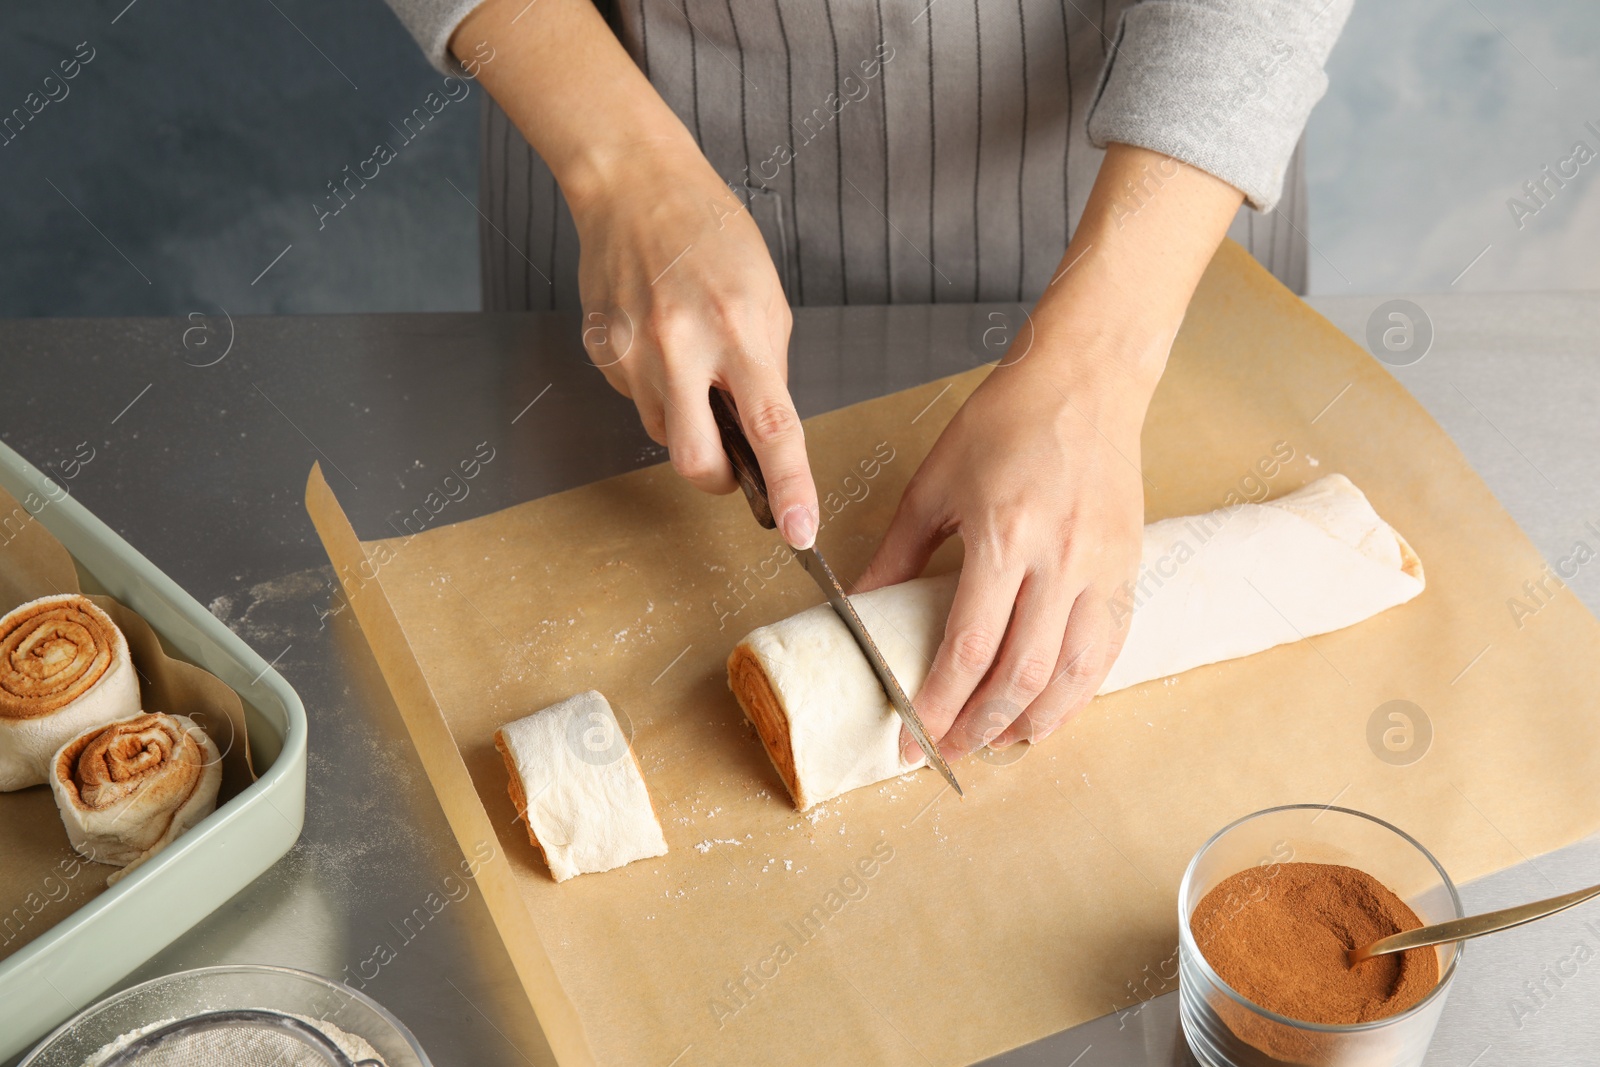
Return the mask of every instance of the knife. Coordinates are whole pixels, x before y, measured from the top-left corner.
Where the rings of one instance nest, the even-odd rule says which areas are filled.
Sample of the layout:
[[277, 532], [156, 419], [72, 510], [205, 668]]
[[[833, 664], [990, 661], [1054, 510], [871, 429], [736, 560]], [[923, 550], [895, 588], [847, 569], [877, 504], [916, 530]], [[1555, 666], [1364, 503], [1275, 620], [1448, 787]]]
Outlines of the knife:
[[[869, 663], [895, 710], [929, 762], [960, 795], [965, 795], [952, 771], [931, 740], [921, 720], [826, 560], [814, 547], [803, 550], [791, 550], [850, 632]], [[711, 387], [710, 404], [723, 446], [749, 505], [759, 524], [767, 530], [776, 527], [759, 462], [741, 426], [733, 399], [722, 389]]]

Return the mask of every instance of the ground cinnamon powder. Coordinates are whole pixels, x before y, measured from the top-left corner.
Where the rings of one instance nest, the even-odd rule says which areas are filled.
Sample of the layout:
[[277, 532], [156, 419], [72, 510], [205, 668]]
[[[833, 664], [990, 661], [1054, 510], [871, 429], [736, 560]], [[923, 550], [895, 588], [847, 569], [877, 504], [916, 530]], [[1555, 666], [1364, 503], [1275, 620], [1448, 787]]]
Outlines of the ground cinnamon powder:
[[1411, 908], [1379, 881], [1363, 871], [1335, 864], [1292, 862], [1241, 871], [1220, 882], [1201, 901], [1191, 916], [1191, 929], [1201, 953], [1228, 986], [1254, 1003], [1289, 1018], [1323, 1024], [1352, 1024], [1380, 1019], [1406, 1010], [1424, 997], [1439, 981], [1438, 955], [1433, 947], [1376, 957], [1352, 967], [1347, 964], [1346, 949], [1423, 925]]

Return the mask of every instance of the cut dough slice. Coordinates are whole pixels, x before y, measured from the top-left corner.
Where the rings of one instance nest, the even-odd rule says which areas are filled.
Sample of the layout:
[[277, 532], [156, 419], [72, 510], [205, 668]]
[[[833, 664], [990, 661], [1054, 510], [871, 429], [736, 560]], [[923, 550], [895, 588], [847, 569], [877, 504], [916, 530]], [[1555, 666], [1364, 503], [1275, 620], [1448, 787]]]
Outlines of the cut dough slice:
[[[734, 650], [728, 661], [729, 683], [800, 811], [840, 794], [921, 767], [925, 761], [903, 762], [898, 750], [899, 719], [866, 659], [829, 604], [824, 604], [750, 633]], [[926, 675], [929, 661], [941, 638], [955, 587], [954, 576], [916, 580], [850, 598], [894, 675], [908, 692], [914, 695]]]
[[101, 727], [93, 727], [62, 745], [53, 758], [50, 784], [72, 848], [90, 860], [122, 867], [106, 880], [111, 886], [214, 811], [222, 779], [221, 754], [214, 743], [191, 718], [160, 713], [145, 713]]
[[86, 730], [141, 713], [139, 682], [124, 635], [99, 607], [80, 594], [60, 594], [41, 598], [13, 608], [0, 619], [0, 792], [49, 782], [52, 757], [62, 745]]
[[531, 842], [541, 850], [556, 882], [582, 874], [611, 870], [640, 859], [665, 855], [668, 849], [639, 768], [610, 704], [600, 692], [589, 690], [501, 727], [495, 734], [495, 744], [504, 759], [510, 778], [508, 791], [519, 813], [525, 818]]
[[[1127, 642], [1101, 689], [1102, 694], [1353, 625], [1416, 596], [1425, 586], [1421, 562], [1403, 538], [1378, 516], [1362, 493], [1344, 476], [1335, 473], [1274, 501], [1229, 507], [1200, 516], [1164, 520], [1145, 527], [1140, 579], [1105, 609], [1124, 622], [1131, 611]], [[925, 761], [903, 762], [898, 751], [899, 719], [843, 623], [826, 603], [752, 632], [735, 647], [728, 660], [729, 684], [801, 811], [848, 791], [913, 770]], [[912, 695], [921, 688], [942, 635], [958, 576], [919, 579], [850, 598], [901, 684]]]

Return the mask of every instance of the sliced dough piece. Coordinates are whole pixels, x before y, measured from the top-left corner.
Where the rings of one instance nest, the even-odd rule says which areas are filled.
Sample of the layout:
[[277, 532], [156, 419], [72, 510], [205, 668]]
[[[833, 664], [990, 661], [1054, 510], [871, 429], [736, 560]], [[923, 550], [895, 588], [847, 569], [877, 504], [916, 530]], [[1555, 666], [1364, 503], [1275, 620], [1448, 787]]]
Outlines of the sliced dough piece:
[[[1164, 520], [1145, 527], [1140, 579], [1105, 610], [1132, 618], [1126, 644], [1099, 692], [1105, 693], [1349, 626], [1415, 597], [1425, 587], [1421, 562], [1403, 538], [1378, 516], [1362, 493], [1345, 477], [1335, 473], [1274, 501], [1225, 508], [1201, 516]], [[825, 603], [753, 632], [737, 645], [728, 659], [729, 684], [801, 811], [847, 791], [903, 774], [925, 762], [900, 759], [899, 719], [843, 623]], [[904, 688], [913, 695], [921, 688], [942, 635], [958, 576], [919, 579], [850, 598]]]
[[49, 781], [53, 756], [62, 745], [84, 731], [140, 713], [139, 682], [124, 635], [105, 612], [79, 593], [43, 597], [16, 607], [0, 618], [0, 791], [15, 790]]
[[[728, 661], [729, 683], [801, 811], [847, 791], [919, 768], [926, 760], [919, 754], [912, 763], [900, 759], [898, 741], [900, 722], [870, 666], [831, 607], [826, 603], [750, 633], [733, 651]], [[850, 598], [893, 673], [908, 693], [915, 693], [926, 675], [930, 658], [938, 646], [955, 589], [955, 576], [916, 580]]]
[[88, 859], [122, 867], [108, 878], [107, 885], [114, 884], [214, 811], [221, 783], [221, 754], [213, 741], [190, 717], [146, 712], [135, 717], [92, 728], [63, 744], [53, 757], [50, 784], [72, 848]]
[[501, 727], [493, 736], [510, 776], [508, 791], [519, 813], [525, 818], [531, 843], [541, 851], [557, 883], [580, 874], [608, 871], [640, 859], [666, 855], [668, 849], [637, 762], [612, 709], [604, 695], [591, 689]]

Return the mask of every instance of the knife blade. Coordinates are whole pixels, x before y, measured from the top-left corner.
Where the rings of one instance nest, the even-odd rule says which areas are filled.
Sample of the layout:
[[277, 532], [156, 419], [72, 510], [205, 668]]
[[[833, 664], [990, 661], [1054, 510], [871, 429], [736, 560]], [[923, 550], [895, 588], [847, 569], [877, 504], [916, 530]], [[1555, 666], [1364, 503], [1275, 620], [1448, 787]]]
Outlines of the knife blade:
[[931, 765], [941, 774], [961, 797], [964, 793], [950, 768], [928, 735], [920, 718], [830, 567], [818, 551], [814, 549], [792, 550], [804, 568], [823, 592], [828, 602], [850, 631], [858, 646], [862, 650], [895, 710]]
[[[826, 560], [814, 546], [808, 550], [791, 550], [822, 591], [830, 605], [849, 631], [868, 662], [894, 709], [926, 758], [961, 797], [964, 793], [952, 770], [937, 750], [919, 716]], [[759, 463], [740, 423], [732, 397], [713, 386], [710, 391], [710, 403], [723, 445], [744, 494], [759, 524], [768, 530], [776, 528]]]

